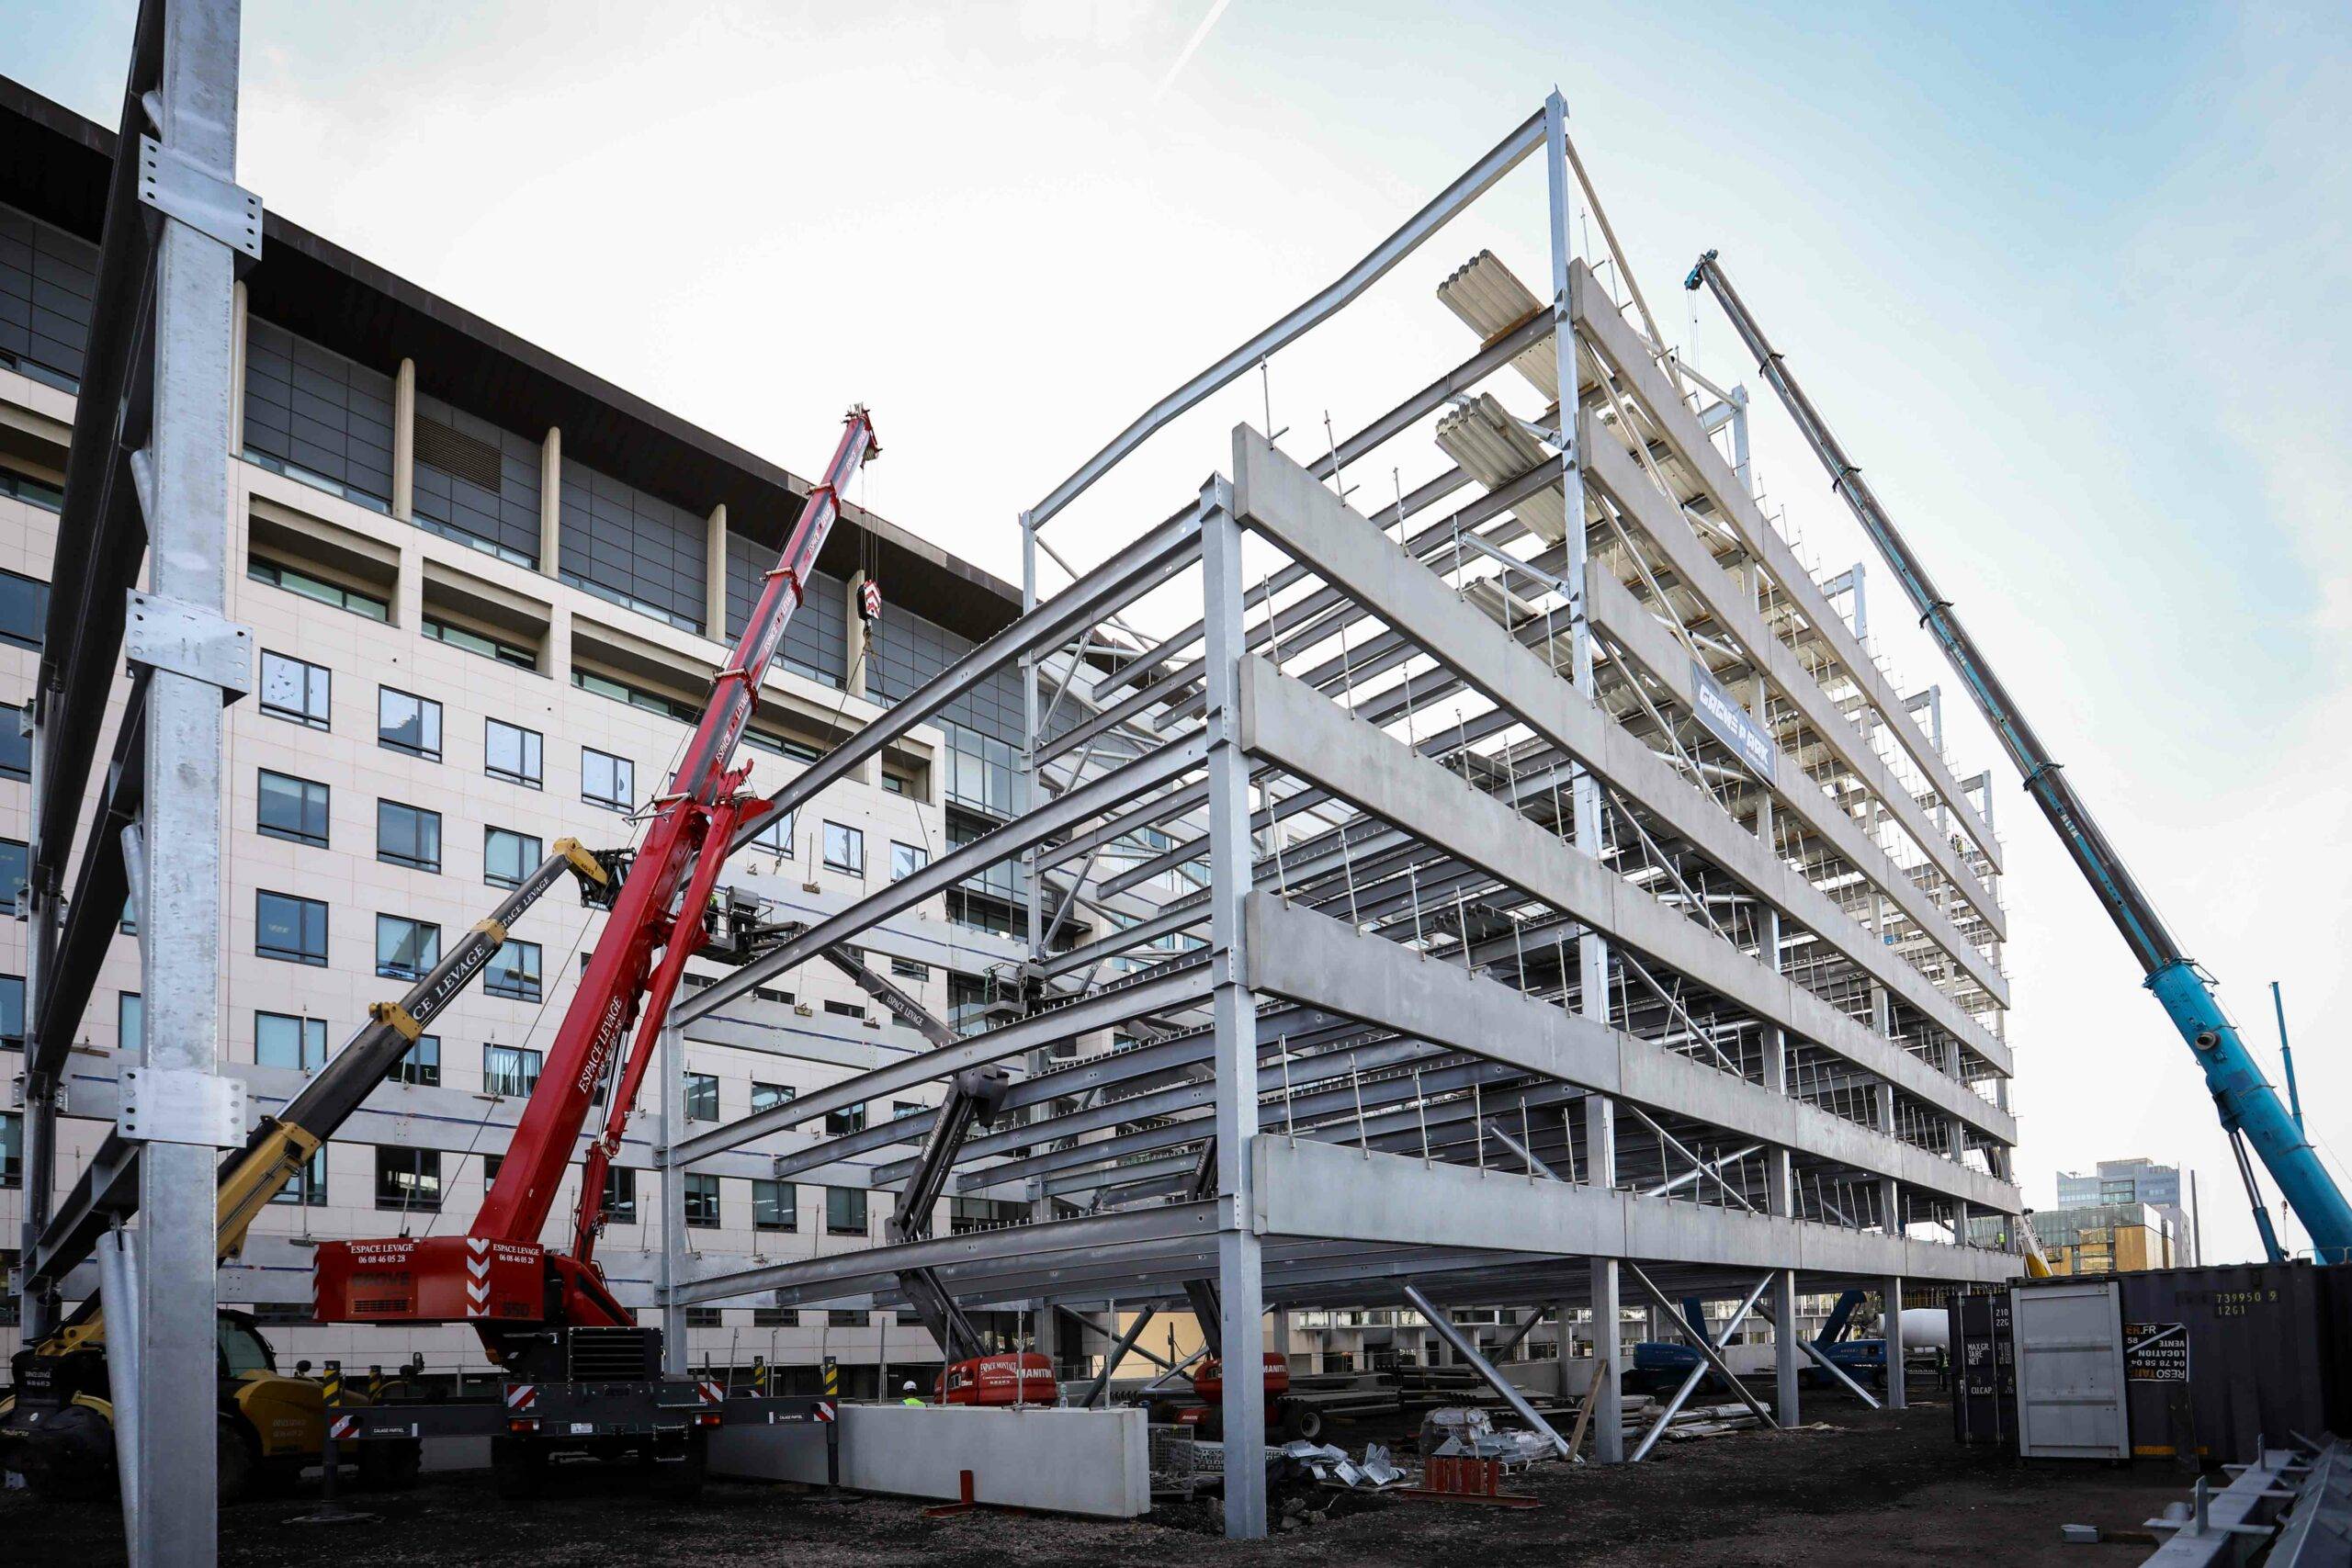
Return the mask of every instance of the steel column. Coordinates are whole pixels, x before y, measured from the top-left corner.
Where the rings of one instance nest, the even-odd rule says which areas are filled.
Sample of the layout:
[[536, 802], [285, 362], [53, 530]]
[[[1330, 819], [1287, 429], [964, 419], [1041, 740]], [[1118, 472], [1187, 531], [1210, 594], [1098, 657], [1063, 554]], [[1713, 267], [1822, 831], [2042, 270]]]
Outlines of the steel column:
[[[209, 1564], [216, 1560], [216, 1388], [205, 1370], [216, 1359], [216, 1146], [157, 1140], [144, 1145], [139, 1182], [142, 1222], [136, 1283], [138, 1409], [135, 1428], [116, 1435], [135, 1467], [131, 1554], [134, 1564]], [[159, 1001], [146, 1014], [141, 1065], [151, 1079], [189, 1096], [208, 1095], [219, 1061], [221, 955], [228, 930], [222, 907], [223, 686], [196, 675], [157, 666], [147, 678], [141, 949], [143, 995]], [[228, 437], [234, 251], [226, 243], [175, 218], [161, 224], [154, 257], [153, 413], [139, 492], [149, 524], [151, 594], [223, 625], [230, 524]], [[163, 154], [225, 184], [234, 183], [240, 35], [239, 0], [173, 0], [159, 6], [163, 32], [160, 77], [149, 104]], [[140, 212], [116, 210], [111, 221], [137, 221]]]
[[1216, 478], [1202, 490], [1201, 511], [1206, 662], [1210, 857], [1212, 895], [1211, 1007], [1216, 1043], [1216, 1215], [1226, 1442], [1225, 1525], [1227, 1538], [1254, 1539], [1268, 1533], [1263, 1457], [1264, 1431], [1262, 1258], [1253, 1222], [1251, 1149], [1258, 1132], [1257, 999], [1247, 987], [1242, 901], [1251, 885], [1250, 761], [1240, 749], [1239, 661], [1246, 654], [1240, 525], [1232, 512], [1228, 482]]

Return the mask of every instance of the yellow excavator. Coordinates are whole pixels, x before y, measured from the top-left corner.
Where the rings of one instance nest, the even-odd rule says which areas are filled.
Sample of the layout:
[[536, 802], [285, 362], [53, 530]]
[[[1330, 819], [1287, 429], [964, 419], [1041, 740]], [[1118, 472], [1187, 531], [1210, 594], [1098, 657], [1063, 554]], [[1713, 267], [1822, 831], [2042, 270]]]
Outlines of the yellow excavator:
[[[513, 923], [568, 871], [588, 895], [611, 885], [607, 865], [572, 839], [566, 840], [399, 1002], [375, 1004], [368, 1021], [275, 1117], [264, 1117], [244, 1145], [223, 1160], [218, 1185], [218, 1257], [224, 1261], [239, 1255], [255, 1217], [289, 1185], [425, 1030], [503, 945]], [[0, 1403], [0, 1469], [22, 1473], [33, 1488], [52, 1495], [91, 1497], [113, 1491], [116, 1484], [111, 1391], [102, 1302], [93, 1294], [51, 1333], [18, 1351], [12, 1363], [13, 1388]], [[322, 1455], [325, 1389], [302, 1362], [290, 1373], [279, 1370], [273, 1349], [248, 1314], [222, 1309], [218, 1317], [215, 1371], [219, 1382], [219, 1489], [224, 1502], [245, 1495], [265, 1479], [288, 1482]], [[358, 1444], [362, 1483], [400, 1487], [414, 1481], [421, 1453], [415, 1442]], [[366, 1391], [345, 1390], [345, 1404], [370, 1404]]]

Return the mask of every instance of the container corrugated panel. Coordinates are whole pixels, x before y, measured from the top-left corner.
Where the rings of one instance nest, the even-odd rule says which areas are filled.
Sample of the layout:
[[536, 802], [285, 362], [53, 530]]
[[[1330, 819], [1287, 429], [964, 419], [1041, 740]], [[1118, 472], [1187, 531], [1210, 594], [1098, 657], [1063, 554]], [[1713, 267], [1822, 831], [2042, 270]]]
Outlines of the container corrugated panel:
[[[2133, 1450], [2143, 1456], [2175, 1455], [2211, 1465], [2252, 1461], [2259, 1441], [2284, 1442], [2290, 1431], [2314, 1437], [2328, 1427], [2326, 1396], [2331, 1358], [2316, 1269], [2302, 1263], [2265, 1263], [2118, 1274], [2127, 1343], [2127, 1391]], [[2137, 1369], [2130, 1350], [2133, 1325], [2183, 1325], [2188, 1348], [2185, 1381], [2161, 1381], [2162, 1356], [2152, 1355]]]

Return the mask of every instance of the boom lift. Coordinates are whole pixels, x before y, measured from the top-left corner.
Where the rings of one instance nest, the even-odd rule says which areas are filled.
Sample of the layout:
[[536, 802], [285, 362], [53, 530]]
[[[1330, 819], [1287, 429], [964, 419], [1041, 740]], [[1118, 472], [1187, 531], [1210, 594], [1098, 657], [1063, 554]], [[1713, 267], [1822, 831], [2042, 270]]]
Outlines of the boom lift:
[[2246, 1149], [2248, 1142], [2310, 1235], [2322, 1262], [2352, 1261], [2352, 1207], [2244, 1043], [2214, 994], [2214, 980], [2184, 953], [2038, 737], [1867, 485], [1747, 310], [1710, 249], [1686, 277], [1686, 289], [1710, 288], [1864, 529], [1873, 540], [2008, 756], [2146, 975], [2146, 983], [2193, 1052], [2232, 1145], [2267, 1252], [2274, 1262], [2286, 1257], [2259, 1193]]
[[[608, 884], [605, 866], [573, 840], [568, 838], [397, 1002], [375, 1004], [366, 1021], [274, 1117], [262, 1117], [244, 1146], [224, 1158], [218, 1176], [217, 1257], [224, 1261], [241, 1254], [255, 1217], [298, 1176], [434, 1021], [503, 945], [510, 927], [569, 871], [589, 895]], [[0, 1410], [0, 1460], [45, 1489], [74, 1495], [104, 1491], [114, 1469], [111, 1389], [102, 1300], [93, 1294], [53, 1332], [14, 1357], [12, 1397]], [[264, 1472], [284, 1477], [320, 1459], [325, 1429], [321, 1383], [278, 1372], [274, 1353], [247, 1314], [223, 1311], [218, 1335], [220, 1492], [232, 1500]], [[403, 1483], [416, 1474], [417, 1450], [413, 1440], [363, 1451], [363, 1475], [388, 1484]]]
[[[493, 1468], [503, 1493], [532, 1494], [557, 1451], [639, 1455], [664, 1491], [685, 1494], [700, 1486], [706, 1429], [729, 1419], [797, 1420], [812, 1416], [814, 1401], [727, 1399], [715, 1382], [663, 1377], [661, 1330], [639, 1326], [593, 1262], [605, 1218], [605, 1181], [688, 959], [703, 951], [723, 959], [744, 952], [730, 900], [713, 906], [733, 833], [773, 810], [763, 798], [741, 792], [750, 766], [729, 767], [772, 661], [839, 512], [839, 497], [879, 446], [862, 406], [847, 414], [839, 445], [771, 570], [666, 791], [653, 801], [644, 842], [629, 856], [604, 928], [481, 1208], [465, 1235], [322, 1244], [315, 1263], [319, 1318], [331, 1322], [469, 1322], [508, 1379], [502, 1402], [390, 1404], [362, 1414], [356, 1435], [367, 1440], [442, 1432], [492, 1434]], [[611, 1083], [605, 1124], [586, 1151], [569, 1252], [539, 1242], [600, 1084]], [[632, 1022], [639, 1027], [633, 1048], [619, 1055]]]

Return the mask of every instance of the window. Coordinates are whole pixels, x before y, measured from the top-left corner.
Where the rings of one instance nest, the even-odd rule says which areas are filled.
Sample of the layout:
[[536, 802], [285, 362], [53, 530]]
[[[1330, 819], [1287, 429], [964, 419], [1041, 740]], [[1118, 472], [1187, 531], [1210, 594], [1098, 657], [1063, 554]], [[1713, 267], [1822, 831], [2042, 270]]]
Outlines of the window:
[[0, 840], [0, 909], [10, 914], [25, 913], [24, 895], [28, 883], [29, 867], [28, 848], [22, 840]]
[[605, 1180], [604, 1207], [606, 1223], [630, 1224], [638, 1223], [636, 1170], [608, 1165]]
[[[63, 495], [62, 486], [0, 464], [0, 495], [21, 501], [51, 512], [61, 512]], [[8, 362], [5, 351], [0, 351], [0, 365]]]
[[0, 640], [37, 650], [42, 646], [49, 592], [49, 584], [11, 571], [0, 570]]
[[118, 992], [118, 1033], [119, 1050], [134, 1050], [143, 1047], [143, 998], [139, 992]]
[[485, 829], [484, 881], [492, 886], [517, 887], [544, 857], [543, 842], [538, 837], [494, 827]]
[[571, 679], [574, 687], [687, 724], [695, 724], [701, 716], [699, 708], [651, 691], [609, 677], [590, 672], [575, 667]]
[[441, 870], [441, 816], [436, 812], [379, 798], [378, 815], [378, 857], [379, 861], [436, 874]]
[[827, 1000], [824, 1004], [825, 1011], [831, 1015], [863, 1020], [867, 1016], [865, 1009], [861, 1005], [836, 1000]]
[[716, 1121], [718, 1117], [718, 1088], [717, 1076], [710, 1074], [689, 1072], [684, 1075], [684, 1107], [687, 1119], [697, 1121]]
[[422, 618], [421, 631], [427, 638], [522, 669], [537, 671], [538, 658], [532, 650], [504, 639], [475, 631], [428, 614]]
[[327, 964], [328, 908], [325, 902], [263, 890], [256, 891], [256, 953], [260, 956], [320, 966]]
[[867, 1192], [858, 1189], [827, 1187], [826, 1191], [826, 1226], [828, 1234], [842, 1235], [865, 1235], [868, 1229], [868, 1213]]
[[261, 659], [261, 711], [319, 730], [330, 729], [332, 672], [325, 668], [265, 649]]
[[324, 1065], [327, 1052], [327, 1035], [325, 1020], [259, 1011], [255, 1013], [255, 1061], [259, 1066], [311, 1071]]
[[536, 1049], [492, 1044], [483, 1047], [483, 1092], [511, 1098], [527, 1098], [538, 1080], [543, 1054]]
[[794, 1087], [754, 1081], [751, 1090], [751, 1111], [754, 1114], [777, 1108], [797, 1098]]
[[328, 605], [342, 608], [380, 623], [389, 620], [387, 601], [358, 590], [345, 587], [276, 562], [256, 558], [249, 560], [248, 580], [268, 584]]
[[29, 782], [30, 739], [26, 707], [21, 705], [0, 705], [0, 777]]
[[868, 1326], [869, 1314], [862, 1309], [828, 1309], [828, 1323], [830, 1326], [855, 1328]]
[[634, 808], [634, 769], [632, 761], [583, 746], [582, 756], [582, 791], [583, 801], [626, 813]]
[[828, 1112], [825, 1117], [825, 1131], [829, 1136], [843, 1136], [862, 1131], [866, 1126], [866, 1107], [861, 1103], [838, 1111]]
[[386, 1081], [423, 1087], [436, 1087], [441, 1083], [440, 1064], [440, 1039], [434, 1035], [419, 1035], [401, 1056], [387, 1070]]
[[719, 1178], [714, 1174], [688, 1173], [684, 1176], [683, 1194], [685, 1225], [692, 1228], [717, 1228], [720, 1223], [720, 1202]]
[[718, 1328], [723, 1326], [723, 1308], [690, 1306], [684, 1310], [685, 1325], [689, 1328]]
[[483, 965], [483, 986], [485, 994], [525, 1001], [541, 1000], [541, 944], [510, 938]]
[[492, 718], [486, 721], [485, 744], [486, 771], [491, 776], [534, 788], [541, 787], [543, 780], [543, 738], [539, 732]]
[[918, 1102], [894, 1101], [892, 1109], [894, 1121], [923, 1114], [932, 1108]]
[[437, 762], [442, 758], [443, 714], [441, 703], [389, 687], [379, 687], [379, 745]]
[[257, 829], [262, 835], [317, 847], [329, 846], [329, 785], [266, 770], [258, 773], [257, 803]]
[[375, 1151], [377, 1208], [407, 1212], [438, 1212], [442, 1199], [441, 1154], [438, 1150], [378, 1146]]
[[794, 859], [793, 834], [796, 813], [775, 814], [770, 813], [760, 830], [750, 841], [751, 846], [782, 859]]
[[405, 918], [380, 914], [377, 916], [376, 973], [380, 976], [416, 981], [439, 961], [439, 926]]
[[23, 1172], [22, 1133], [22, 1114], [13, 1112], [0, 1112], [0, 1189], [16, 1189], [21, 1187]]
[[314, 1153], [294, 1178], [270, 1198], [269, 1202], [295, 1206], [325, 1206], [327, 1200], [326, 1150], [322, 1147]]
[[22, 976], [0, 976], [0, 1044], [21, 1049], [24, 1032], [25, 982]]
[[886, 792], [897, 795], [905, 796], [910, 793], [910, 781], [904, 776], [892, 773], [885, 772], [882, 776], [882, 785]]
[[931, 855], [927, 848], [893, 841], [891, 845], [891, 881], [903, 879], [928, 865]]
[[783, 1327], [798, 1325], [799, 1318], [798, 1310], [795, 1308], [754, 1307], [752, 1311], [752, 1326]]
[[755, 1179], [752, 1182], [752, 1224], [756, 1231], [792, 1232], [797, 1230], [797, 1185], [787, 1181]]
[[893, 977], [927, 983], [932, 974], [929, 965], [918, 962], [894, 957], [890, 963], [890, 972]]
[[823, 854], [825, 865], [830, 869], [863, 876], [865, 870], [864, 835], [862, 830], [828, 821], [823, 824]]

